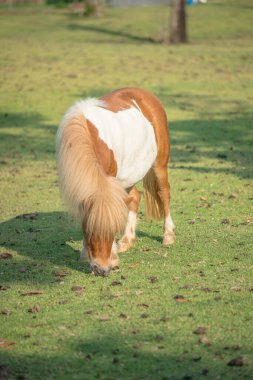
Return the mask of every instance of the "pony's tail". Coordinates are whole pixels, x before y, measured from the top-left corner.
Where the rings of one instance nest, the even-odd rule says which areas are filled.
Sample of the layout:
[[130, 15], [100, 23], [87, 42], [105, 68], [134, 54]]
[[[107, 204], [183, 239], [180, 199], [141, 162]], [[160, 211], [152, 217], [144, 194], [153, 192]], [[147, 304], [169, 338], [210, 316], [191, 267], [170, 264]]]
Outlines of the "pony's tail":
[[159, 195], [159, 189], [157, 177], [155, 171], [153, 167], [151, 167], [151, 168], [146, 175], [143, 180], [144, 192], [145, 207], [146, 219], [149, 220], [153, 218], [153, 219], [160, 220], [164, 215], [164, 210], [163, 205], [161, 199]]
[[106, 175], [105, 171], [98, 161], [85, 117], [81, 114], [71, 109], [64, 117], [58, 131], [56, 141], [58, 170], [60, 181], [60, 186], [63, 198], [70, 210], [81, 222], [85, 227], [88, 239], [93, 235], [106, 239], [110, 238], [124, 229], [127, 213], [127, 209], [124, 200], [127, 194], [117, 179]]

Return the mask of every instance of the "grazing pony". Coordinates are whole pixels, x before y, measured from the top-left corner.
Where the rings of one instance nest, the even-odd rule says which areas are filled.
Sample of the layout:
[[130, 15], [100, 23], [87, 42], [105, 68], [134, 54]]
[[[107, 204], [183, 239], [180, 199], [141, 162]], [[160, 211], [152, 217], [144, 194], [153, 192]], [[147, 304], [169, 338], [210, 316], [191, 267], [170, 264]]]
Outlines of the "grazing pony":
[[[144, 193], [147, 219], [151, 217], [158, 219], [165, 217], [163, 237], [163, 244], [168, 245], [173, 244], [175, 239], [173, 222], [170, 215], [170, 188], [168, 180], [168, 165], [170, 149], [167, 119], [166, 114], [159, 100], [153, 95], [142, 89], [134, 88], [124, 88], [112, 92], [100, 98], [90, 98], [76, 103], [66, 113], [59, 127], [56, 140], [58, 169], [59, 173], [61, 191], [66, 202], [74, 213], [81, 221], [84, 237], [81, 258], [87, 257], [93, 271], [97, 275], [107, 276], [112, 268], [118, 267], [119, 261], [117, 252], [124, 252], [133, 246], [136, 237], [135, 232], [140, 196], [135, 184], [143, 179]], [[116, 233], [125, 231], [117, 246], [115, 240]]]

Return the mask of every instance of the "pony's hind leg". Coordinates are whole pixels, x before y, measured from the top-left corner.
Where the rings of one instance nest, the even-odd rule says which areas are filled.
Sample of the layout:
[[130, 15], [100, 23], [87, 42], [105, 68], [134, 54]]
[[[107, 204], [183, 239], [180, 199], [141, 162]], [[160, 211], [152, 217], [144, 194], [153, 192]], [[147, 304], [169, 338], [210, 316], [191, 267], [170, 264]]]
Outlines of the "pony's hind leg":
[[174, 229], [175, 227], [170, 214], [170, 186], [168, 178], [168, 171], [167, 166], [161, 166], [163, 167], [156, 166], [154, 169], [156, 177], [159, 190], [159, 196], [162, 202], [165, 220], [164, 221], [163, 244], [166, 245], [171, 245], [173, 244], [175, 240], [175, 236]]
[[131, 248], [134, 244], [136, 239], [135, 228], [136, 230], [137, 218], [137, 214], [139, 206], [140, 200], [140, 192], [135, 188], [137, 187], [133, 187], [130, 191], [127, 199], [126, 202], [129, 210], [127, 222], [124, 234], [122, 238], [120, 239], [119, 244], [118, 252], [124, 252]]

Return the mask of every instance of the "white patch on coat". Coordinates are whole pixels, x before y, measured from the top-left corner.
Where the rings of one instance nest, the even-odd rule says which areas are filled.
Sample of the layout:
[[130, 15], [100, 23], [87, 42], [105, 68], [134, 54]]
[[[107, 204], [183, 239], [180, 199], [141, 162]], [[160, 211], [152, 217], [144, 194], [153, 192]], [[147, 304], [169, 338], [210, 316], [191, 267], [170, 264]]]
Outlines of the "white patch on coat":
[[121, 181], [123, 187], [128, 188], [140, 181], [146, 174], [154, 162], [157, 155], [157, 147], [154, 130], [152, 125], [142, 113], [140, 109], [133, 106], [127, 109], [121, 110], [117, 112], [113, 112], [105, 108], [105, 102], [95, 99], [90, 99], [78, 102], [73, 108], [71, 112], [81, 112], [90, 122], [94, 124], [98, 131], [100, 137], [113, 152], [117, 165], [117, 173], [116, 177]]
[[82, 100], [78, 101], [71, 107], [70, 107], [64, 115], [62, 119], [61, 123], [58, 129], [56, 137], [56, 143], [57, 151], [61, 140], [64, 129], [67, 124], [68, 120], [69, 120], [81, 114], [81, 115], [85, 115], [86, 112], [89, 108], [94, 107], [105, 107], [106, 105], [104, 101], [94, 98], [89, 98], [84, 101]]
[[127, 236], [129, 242], [131, 242], [131, 240], [135, 239], [135, 233], [137, 221], [137, 213], [133, 212], [134, 211], [129, 211], [127, 222], [125, 230], [124, 236]]
[[169, 213], [167, 217], [165, 219], [165, 223], [164, 228], [165, 232], [169, 233], [174, 231], [175, 226], [172, 220], [170, 213]]

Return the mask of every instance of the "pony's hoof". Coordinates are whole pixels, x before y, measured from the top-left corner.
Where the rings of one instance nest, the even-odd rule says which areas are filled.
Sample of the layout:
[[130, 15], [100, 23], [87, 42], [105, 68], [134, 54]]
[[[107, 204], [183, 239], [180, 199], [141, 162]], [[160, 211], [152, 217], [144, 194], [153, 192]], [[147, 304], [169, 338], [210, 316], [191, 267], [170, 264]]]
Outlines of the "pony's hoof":
[[164, 235], [163, 240], [163, 245], [173, 245], [175, 241], [175, 235], [172, 231], [172, 233], [168, 233]]
[[135, 242], [135, 239], [133, 239], [129, 240], [127, 236], [125, 236], [119, 241], [118, 246], [118, 252], [120, 253], [128, 251], [131, 247], [132, 248]]

